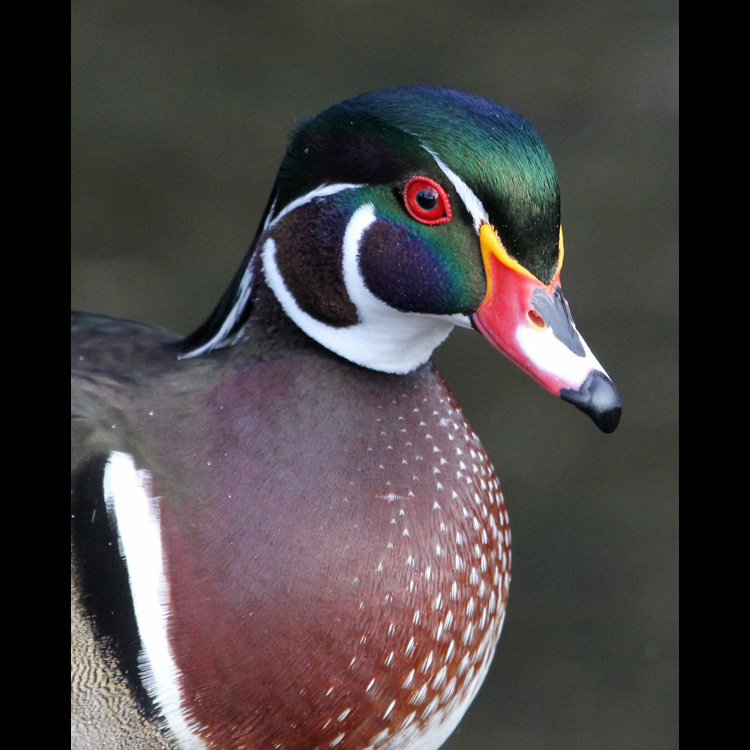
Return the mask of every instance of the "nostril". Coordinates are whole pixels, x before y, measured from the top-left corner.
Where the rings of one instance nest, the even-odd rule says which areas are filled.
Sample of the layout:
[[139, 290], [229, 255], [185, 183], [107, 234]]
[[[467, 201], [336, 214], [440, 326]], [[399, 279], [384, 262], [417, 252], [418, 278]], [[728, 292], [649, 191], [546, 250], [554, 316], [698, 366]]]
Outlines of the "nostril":
[[530, 322], [533, 327], [539, 330], [543, 330], [546, 326], [544, 318], [535, 310], [528, 310], [527, 316]]

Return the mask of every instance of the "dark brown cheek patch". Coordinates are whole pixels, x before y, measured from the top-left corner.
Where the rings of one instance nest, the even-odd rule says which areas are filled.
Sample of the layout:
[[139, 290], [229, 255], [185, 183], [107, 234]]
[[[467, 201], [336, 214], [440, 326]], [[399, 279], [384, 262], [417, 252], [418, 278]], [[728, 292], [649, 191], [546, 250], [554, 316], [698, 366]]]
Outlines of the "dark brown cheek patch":
[[347, 222], [346, 218], [331, 202], [324, 199], [315, 199], [287, 215], [270, 234], [276, 244], [276, 260], [285, 284], [301, 310], [323, 323], [335, 327], [344, 327], [356, 324], [358, 320], [357, 310], [348, 296], [343, 277], [342, 262], [342, 245]]

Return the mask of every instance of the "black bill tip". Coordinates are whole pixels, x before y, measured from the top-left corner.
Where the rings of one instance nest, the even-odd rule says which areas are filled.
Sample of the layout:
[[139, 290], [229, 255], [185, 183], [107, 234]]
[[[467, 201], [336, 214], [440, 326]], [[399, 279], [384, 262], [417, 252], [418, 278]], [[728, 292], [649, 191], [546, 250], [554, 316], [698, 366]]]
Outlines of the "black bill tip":
[[618, 427], [622, 410], [622, 401], [618, 390], [611, 380], [603, 373], [599, 371], [591, 371], [578, 390], [564, 389], [560, 390], [560, 398], [572, 404], [589, 416], [601, 431], [605, 433], [611, 433]]

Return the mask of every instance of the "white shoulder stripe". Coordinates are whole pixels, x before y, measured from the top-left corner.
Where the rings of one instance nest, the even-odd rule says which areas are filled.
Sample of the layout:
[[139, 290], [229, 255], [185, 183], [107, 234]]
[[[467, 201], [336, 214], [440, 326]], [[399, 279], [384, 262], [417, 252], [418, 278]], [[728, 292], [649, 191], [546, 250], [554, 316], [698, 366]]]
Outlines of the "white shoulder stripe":
[[104, 493], [107, 510], [116, 522], [121, 554], [126, 564], [136, 620], [143, 649], [140, 658], [144, 686], [163, 714], [180, 747], [186, 750], [204, 750], [206, 746], [196, 733], [182, 707], [181, 674], [176, 664], [168, 641], [169, 595], [163, 556], [158, 498], [152, 497], [150, 473], [137, 470], [132, 457], [123, 452], [112, 452], [104, 472]]

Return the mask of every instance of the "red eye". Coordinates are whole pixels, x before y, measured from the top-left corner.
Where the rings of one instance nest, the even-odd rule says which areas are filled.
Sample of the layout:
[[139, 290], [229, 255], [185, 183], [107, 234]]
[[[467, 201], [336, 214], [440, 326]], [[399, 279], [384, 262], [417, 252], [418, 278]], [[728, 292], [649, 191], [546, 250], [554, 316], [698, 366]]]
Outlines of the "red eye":
[[418, 176], [410, 179], [404, 187], [404, 196], [405, 208], [412, 217], [422, 223], [430, 225], [446, 223], [451, 221], [452, 215], [449, 197], [441, 185], [429, 177]]

